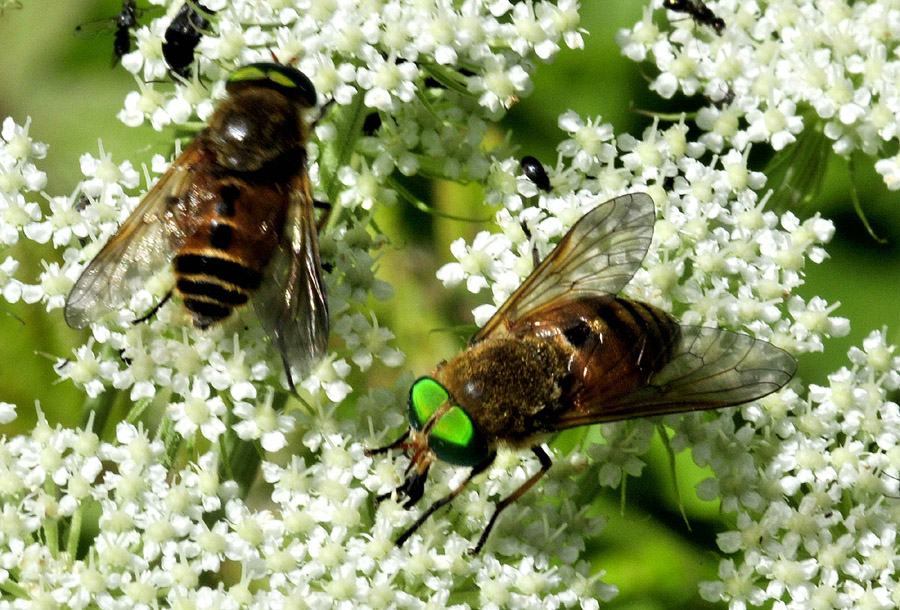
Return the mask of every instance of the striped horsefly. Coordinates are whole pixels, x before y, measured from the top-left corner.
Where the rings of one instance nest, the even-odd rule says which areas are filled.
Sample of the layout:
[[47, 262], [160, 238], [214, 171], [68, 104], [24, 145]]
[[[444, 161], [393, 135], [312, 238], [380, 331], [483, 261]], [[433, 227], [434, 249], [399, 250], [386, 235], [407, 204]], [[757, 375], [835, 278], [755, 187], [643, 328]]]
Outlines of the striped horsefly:
[[125, 305], [129, 298], [162, 268], [172, 263], [176, 284], [143, 320], [153, 314], [173, 293], [179, 297], [196, 328], [204, 329], [227, 319], [237, 309], [252, 301], [258, 316], [281, 356], [289, 385], [294, 390], [291, 368], [305, 373], [325, 351], [329, 330], [329, 318], [319, 256], [313, 198], [306, 166], [306, 145], [310, 128], [304, 113], [316, 105], [316, 91], [310, 79], [294, 67], [273, 63], [257, 63], [244, 66], [231, 73], [226, 85], [227, 96], [215, 109], [206, 128], [196, 136], [77, 279], [64, 307], [67, 324], [78, 329]]
[[437, 510], [451, 501], [493, 463], [498, 447], [532, 450], [542, 467], [497, 506], [471, 553], [478, 554], [501, 512], [525, 493], [546, 473], [553, 463], [541, 443], [549, 434], [569, 428], [641, 417], [726, 407], [753, 401], [781, 389], [793, 376], [797, 363], [791, 355], [768, 342], [741, 333], [714, 328], [682, 325], [670, 314], [650, 304], [617, 295], [637, 272], [650, 246], [656, 211], [650, 195], [638, 193], [618, 197], [599, 205], [583, 216], [457, 356], [436, 366], [430, 376], [419, 378], [411, 388], [408, 405], [410, 426], [408, 432], [391, 445], [368, 451], [371, 455], [398, 448], [412, 454], [405, 481], [394, 493], [409, 509], [422, 497], [430, 465], [437, 460], [472, 469], [460, 485], [430, 506], [396, 541], [399, 547]]

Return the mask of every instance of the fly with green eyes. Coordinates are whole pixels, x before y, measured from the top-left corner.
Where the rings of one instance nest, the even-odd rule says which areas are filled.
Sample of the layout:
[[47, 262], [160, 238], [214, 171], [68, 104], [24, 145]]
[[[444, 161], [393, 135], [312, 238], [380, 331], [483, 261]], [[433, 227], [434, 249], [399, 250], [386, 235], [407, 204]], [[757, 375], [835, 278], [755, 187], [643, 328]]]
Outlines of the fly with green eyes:
[[430, 465], [437, 460], [472, 469], [464, 482], [433, 504], [396, 540], [399, 547], [436, 511], [457, 497], [477, 475], [493, 464], [498, 447], [532, 450], [542, 467], [509, 496], [499, 502], [471, 554], [480, 552], [500, 513], [537, 483], [553, 463], [541, 443], [550, 434], [568, 428], [640, 417], [726, 407], [753, 401], [780, 389], [792, 378], [797, 366], [792, 356], [768, 342], [728, 330], [680, 325], [672, 315], [650, 304], [617, 296], [641, 265], [651, 242], [656, 209], [648, 194], [638, 193], [613, 198], [585, 214], [458, 355], [438, 365], [429, 376], [418, 379], [411, 388], [408, 405], [410, 428], [400, 439], [388, 446], [368, 451], [371, 455], [397, 449], [413, 453], [404, 483], [394, 492], [409, 509], [422, 497]]

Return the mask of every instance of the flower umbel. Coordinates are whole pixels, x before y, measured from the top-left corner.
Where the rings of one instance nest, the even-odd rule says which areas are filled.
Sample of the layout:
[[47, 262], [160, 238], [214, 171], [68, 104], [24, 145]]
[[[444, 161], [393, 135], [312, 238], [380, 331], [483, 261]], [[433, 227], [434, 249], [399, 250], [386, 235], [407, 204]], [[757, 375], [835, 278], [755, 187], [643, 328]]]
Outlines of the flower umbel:
[[[898, 67], [895, 38], [887, 34], [898, 9], [889, 2], [846, 3], [836, 2], [819, 3], [805, 0], [800, 2], [768, 2], [763, 4], [726, 1], [705, 3], [727, 24], [719, 35], [708, 27], [683, 18], [683, 14], [662, 9], [672, 28], [659, 28], [651, 22], [654, 12], [647, 8], [644, 19], [630, 30], [621, 30], [618, 40], [625, 54], [633, 60], [653, 62], [658, 71], [649, 87], [667, 99], [678, 93], [704, 95], [709, 102], [697, 113], [697, 122], [706, 132], [698, 140], [712, 151], [722, 152], [729, 148], [743, 150], [755, 142], [765, 142], [777, 151], [791, 144], [801, 130], [814, 128], [808, 121], [818, 121], [837, 154], [845, 156], [859, 149], [874, 158], [875, 167], [891, 190], [900, 188], [896, 175], [897, 159], [896, 146], [900, 125], [897, 113], [888, 109], [896, 107], [898, 91], [893, 79]], [[801, 33], [816, 32], [815, 42]], [[660, 10], [663, 1], [657, 0], [650, 5]]]
[[[127, 96], [119, 119], [134, 128], [148, 122], [154, 128], [207, 120], [223, 92], [224, 77], [236, 67], [281, 56], [313, 79], [321, 101], [336, 100], [327, 112], [310, 116], [316, 128], [306, 148], [309, 177], [318, 197], [333, 204], [328, 220], [318, 227], [334, 335], [333, 348], [300, 383], [301, 401], [287, 399], [281, 363], [266, 334], [246, 315], [203, 332], [190, 327], [178, 302], [166, 304], [136, 325], [167, 293], [172, 271], [162, 265], [108, 317], [90, 320], [91, 340], [57, 362], [58, 373], [89, 394], [104, 419], [120, 394], [132, 407], [127, 418], [160, 418], [151, 430], [121, 422], [115, 441], [101, 441], [87, 429], [52, 428], [42, 419], [32, 436], [15, 437], [4, 449], [9, 474], [22, 483], [5, 487], [4, 506], [16, 506], [20, 531], [6, 539], [5, 553], [28, 558], [14, 574], [6, 573], [4, 589], [24, 601], [50, 598], [73, 607], [124, 605], [142, 607], [217, 603], [269, 607], [300, 603], [323, 608], [367, 599], [373, 607], [447, 605], [455, 582], [475, 582], [487, 568], [482, 560], [461, 563], [466, 537], [479, 520], [424, 553], [422, 566], [410, 568], [411, 550], [392, 547], [392, 513], [368, 508], [379, 471], [363, 454], [361, 423], [383, 417], [405, 389], [367, 399], [351, 394], [361, 374], [401, 365], [404, 354], [392, 345], [393, 334], [369, 308], [370, 299], [390, 299], [392, 287], [376, 277], [378, 249], [385, 245], [370, 212], [399, 198], [390, 181], [393, 171], [462, 180], [483, 179], [491, 160], [481, 145], [492, 119], [529, 91], [533, 60], [552, 60], [563, 39], [570, 48], [581, 45], [574, 5], [543, 2], [527, 7], [400, 3], [389, 6], [315, 7], [255, 2], [207, 2], [203, 5], [216, 12], [209, 31], [202, 34], [190, 79], [166, 83], [167, 67], [158, 47], [180, 2], [173, 2], [167, 15], [144, 20], [133, 30], [137, 49], [121, 60], [136, 76], [138, 90]], [[53, 244], [62, 263], [48, 261], [31, 285], [12, 277], [20, 271], [13, 256], [3, 265], [7, 300], [44, 301], [49, 311], [58, 311], [79, 274], [169, 167], [169, 160], [156, 156], [143, 185], [133, 166], [101, 152], [82, 157], [83, 181], [70, 197], [37, 198], [46, 181], [36, 165], [45, 151], [10, 119], [5, 122], [0, 157], [9, 188], [4, 190], [5, 213], [0, 226], [8, 246], [26, 240]], [[519, 582], [522, 598], [576, 604], [569, 587], [578, 586], [590, 598], [609, 594], [573, 552], [564, 563], [524, 562], [541, 593]], [[565, 539], [567, 548], [584, 549], [579, 526], [564, 535], [561, 520], [540, 521], [534, 512], [529, 542], [547, 548]], [[260, 465], [273, 498], [263, 510], [245, 498]], [[288, 465], [269, 460], [295, 436], [299, 421], [305, 445]], [[97, 516], [97, 532], [84, 547], [85, 515]], [[357, 402], [354, 419], [336, 418], [337, 404]], [[484, 605], [493, 597], [469, 593], [453, 604]], [[569, 505], [564, 512], [570, 525], [591, 522]], [[497, 496], [521, 478], [517, 477], [479, 492]], [[433, 576], [452, 563], [459, 567], [438, 586]], [[222, 579], [218, 588], [203, 585], [211, 573]], [[225, 564], [236, 566], [235, 579], [224, 579]], [[361, 129], [371, 114], [379, 126]], [[505, 576], [513, 587], [515, 570]]]
[[[519, 155], [497, 137], [494, 121], [531, 92], [535, 66], [583, 43], [577, 2], [389, 2], [203, 1], [215, 15], [199, 39], [189, 78], [172, 78], [160, 48], [181, 1], [150, 0], [167, 11], [142, 17], [122, 65], [137, 81], [118, 117], [129, 127], [197, 126], [225, 98], [224, 79], [239, 66], [278, 58], [308, 75], [319, 94], [305, 159], [314, 198], [332, 205], [317, 227], [332, 330], [327, 352], [289, 395], [280, 352], [248, 310], [204, 331], [192, 327], [176, 298], [136, 325], [166, 294], [173, 280], [170, 265], [162, 265], [110, 316], [90, 321], [90, 338], [73, 350], [54, 353], [56, 373], [90, 398], [81, 427], [55, 426], [40, 414], [33, 429], [0, 440], [0, 606], [312, 608], [594, 608], [616, 596], [588, 539], [603, 534], [593, 497], [644, 472], [648, 448], [663, 423], [671, 450], [692, 449], [694, 460], [715, 474], [696, 489], [702, 499], [719, 501], [729, 523], [717, 541], [723, 554], [718, 581], [702, 585], [702, 596], [734, 607], [888, 607], [899, 602], [895, 563], [900, 421], [894, 394], [900, 387], [900, 362], [883, 329], [872, 333], [823, 387], [797, 379], [774, 395], [724, 412], [618, 422], [588, 430], [569, 454], [551, 445], [554, 465], [543, 480], [504, 512], [480, 556], [466, 555], [496, 506], [541, 468], [536, 458], [505, 450], [449, 507], [435, 513], [400, 549], [393, 543], [427, 506], [460, 484], [467, 472], [435, 464], [420, 506], [409, 510], [390, 497], [373, 509], [372, 498], [397, 488], [408, 461], [366, 457], [365, 450], [391, 441], [404, 426], [409, 386], [421, 371], [393, 372], [407, 360], [381, 302], [393, 299], [394, 288], [380, 276], [384, 251], [403, 242], [384, 235], [383, 211], [413, 198], [407, 182], [427, 177], [482, 185], [497, 226], [453, 243], [439, 280], [491, 295], [472, 314], [483, 324], [584, 213], [616, 195], [646, 191], [656, 204], [653, 243], [624, 294], [672, 313], [682, 324], [732, 329], [770, 342], [796, 355], [821, 351], [850, 324], [836, 314], [837, 303], [802, 291], [807, 266], [823, 263], [835, 228], [830, 219], [768, 209], [765, 176], [754, 163], [760, 151], [788, 149], [818, 129], [839, 154], [868, 154], [890, 188], [899, 184], [892, 26], [898, 9], [885, 2], [706, 3], [726, 24], [721, 30], [664, 10], [659, 0], [620, 39], [626, 57], [656, 66], [650, 89], [665, 97], [699, 94], [709, 101], [694, 115], [658, 116], [627, 134], [600, 117], [563, 112], [555, 163], [546, 163], [552, 190], [538, 189], [520, 170]], [[37, 304], [57, 319], [79, 274], [176, 159], [165, 146], [145, 169], [100, 150], [81, 156], [82, 181], [65, 194], [46, 194], [45, 146], [32, 140], [29, 120], [4, 119], [0, 135], [0, 294], [8, 304]], [[24, 410], [3, 402], [0, 422], [7, 423]], [[20, 253], [23, 246], [45, 256], [37, 264]]]

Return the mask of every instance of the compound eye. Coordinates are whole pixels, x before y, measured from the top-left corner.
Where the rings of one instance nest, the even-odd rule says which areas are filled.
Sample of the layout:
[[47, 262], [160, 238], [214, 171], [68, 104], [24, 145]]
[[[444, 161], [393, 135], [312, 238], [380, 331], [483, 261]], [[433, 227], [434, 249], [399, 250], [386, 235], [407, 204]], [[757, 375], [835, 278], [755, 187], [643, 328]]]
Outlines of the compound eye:
[[445, 413], [434, 426], [428, 439], [429, 447], [439, 459], [458, 466], [471, 467], [477, 466], [491, 459], [491, 454], [484, 436], [465, 411], [458, 406], [454, 406]]
[[433, 379], [426, 376], [415, 381], [410, 391], [409, 404], [409, 418], [411, 427], [417, 431], [421, 431], [428, 420], [441, 406], [449, 400], [449, 394], [443, 386]]
[[277, 90], [294, 100], [308, 107], [314, 107], [317, 102], [315, 87], [307, 76], [295, 68], [285, 65], [273, 63], [256, 63], [243, 66], [231, 73], [227, 80], [226, 89], [231, 92], [248, 84]]
[[[455, 465], [472, 467], [482, 464], [490, 459], [492, 455], [484, 435], [466, 412], [458, 406], [453, 406], [443, 413], [432, 427], [428, 436], [428, 445], [438, 459]], [[450, 400], [449, 392], [434, 379], [426, 377], [416, 381], [411, 389], [409, 405], [410, 423], [415, 430], [421, 431], [435, 412]]]

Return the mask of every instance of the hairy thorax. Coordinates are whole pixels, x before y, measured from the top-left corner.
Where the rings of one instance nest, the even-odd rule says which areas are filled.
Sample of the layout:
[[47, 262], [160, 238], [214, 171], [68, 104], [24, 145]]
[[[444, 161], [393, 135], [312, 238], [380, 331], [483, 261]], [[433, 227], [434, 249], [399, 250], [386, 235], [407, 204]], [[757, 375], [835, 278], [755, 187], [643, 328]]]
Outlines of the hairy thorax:
[[433, 375], [450, 393], [451, 400], [465, 410], [486, 436], [491, 445], [503, 444], [515, 447], [531, 446], [546, 429], [542, 422], [545, 417], [559, 409], [568, 375], [568, 356], [553, 342], [531, 337], [486, 340], [471, 347], [436, 368]]
[[234, 172], [256, 172], [278, 160], [298, 147], [307, 138], [297, 104], [278, 92], [266, 89], [257, 90], [249, 89], [234, 95], [221, 103], [210, 119], [209, 126], [202, 136], [206, 144], [215, 154], [218, 162], [222, 167]]

